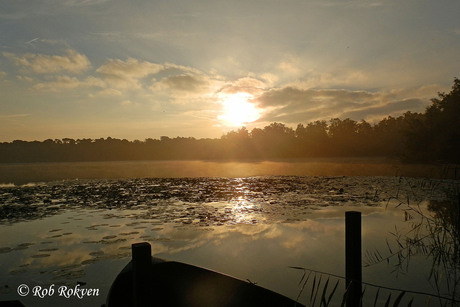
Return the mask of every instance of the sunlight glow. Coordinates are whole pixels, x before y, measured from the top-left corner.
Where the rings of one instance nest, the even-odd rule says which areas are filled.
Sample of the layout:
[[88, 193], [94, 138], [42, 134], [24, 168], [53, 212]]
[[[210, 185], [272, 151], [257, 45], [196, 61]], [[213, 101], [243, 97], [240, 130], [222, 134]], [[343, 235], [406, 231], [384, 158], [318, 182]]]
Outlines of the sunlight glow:
[[257, 120], [260, 116], [260, 112], [253, 103], [247, 101], [253, 99], [253, 96], [247, 93], [240, 92], [235, 94], [222, 94], [220, 97], [222, 101], [223, 107], [223, 114], [217, 117], [228, 126], [240, 126], [245, 123], [249, 123]]

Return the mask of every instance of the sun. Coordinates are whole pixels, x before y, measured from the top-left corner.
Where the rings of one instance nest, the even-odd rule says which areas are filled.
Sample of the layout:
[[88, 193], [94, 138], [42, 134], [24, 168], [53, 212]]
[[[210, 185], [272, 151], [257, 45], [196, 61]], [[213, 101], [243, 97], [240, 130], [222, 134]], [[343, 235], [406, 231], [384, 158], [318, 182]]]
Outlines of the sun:
[[252, 122], [256, 120], [260, 117], [260, 112], [253, 103], [248, 101], [254, 98], [251, 94], [239, 92], [235, 94], [224, 94], [220, 95], [221, 100], [223, 105], [223, 114], [217, 117], [222, 121], [227, 125], [232, 126], [242, 126], [243, 124]]

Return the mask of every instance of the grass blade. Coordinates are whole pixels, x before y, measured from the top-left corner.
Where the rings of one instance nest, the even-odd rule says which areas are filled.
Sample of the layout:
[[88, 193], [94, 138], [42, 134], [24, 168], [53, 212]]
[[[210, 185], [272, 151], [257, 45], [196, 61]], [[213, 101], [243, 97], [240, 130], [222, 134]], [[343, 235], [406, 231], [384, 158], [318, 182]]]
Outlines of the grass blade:
[[318, 294], [322, 279], [322, 275], [321, 274], [316, 288], [315, 294], [313, 300], [312, 306], [314, 306], [315, 303], [317, 298]]
[[310, 304], [313, 300], [313, 297], [315, 289], [316, 283], [316, 273], [313, 280], [313, 283], [310, 296]]
[[[299, 293], [297, 297], [297, 302], [300, 298], [300, 297], [304, 290], [312, 273], [311, 271], [310, 271], [301, 287]], [[305, 269], [304, 272], [306, 272]]]
[[390, 293], [385, 304], [385, 307], [388, 307], [390, 303], [391, 299], [391, 293]]
[[377, 305], [378, 298], [380, 290], [380, 288], [378, 288], [374, 301], [374, 307], [378, 306]]
[[328, 298], [328, 300], [326, 306], [330, 306], [329, 305], [336, 290], [338, 286], [339, 282], [339, 281], [338, 279], [333, 289]]
[[344, 307], [348, 298], [349, 291], [351, 283], [348, 285], [347, 286], [345, 292], [342, 299], [341, 306], [342, 307]]
[[325, 299], [326, 295], [328, 286], [330, 278], [329, 276], [326, 281], [325, 285], [322, 292], [321, 299], [321, 304], [319, 305], [323, 305], [326, 306], [326, 297]]
[[406, 292], [404, 291], [401, 292], [401, 293], [396, 299], [393, 305], [393, 307], [397, 307], [401, 301]]

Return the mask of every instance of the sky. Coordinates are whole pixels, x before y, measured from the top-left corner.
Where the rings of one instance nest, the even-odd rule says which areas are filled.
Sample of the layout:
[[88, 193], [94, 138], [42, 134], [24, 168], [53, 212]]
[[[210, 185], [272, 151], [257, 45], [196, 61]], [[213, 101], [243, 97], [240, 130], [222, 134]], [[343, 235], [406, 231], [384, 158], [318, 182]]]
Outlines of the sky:
[[220, 0], [0, 0], [0, 142], [72, 138], [102, 138], [111, 137], [132, 140], [166, 136], [173, 137], [218, 138], [227, 132], [245, 126], [250, 130], [276, 122], [295, 128], [298, 124], [335, 118], [361, 120], [375, 123], [388, 116], [398, 116], [407, 111], [423, 112], [438, 92], [449, 92], [455, 77], [460, 77], [460, 21], [460, 1], [456, 0]]

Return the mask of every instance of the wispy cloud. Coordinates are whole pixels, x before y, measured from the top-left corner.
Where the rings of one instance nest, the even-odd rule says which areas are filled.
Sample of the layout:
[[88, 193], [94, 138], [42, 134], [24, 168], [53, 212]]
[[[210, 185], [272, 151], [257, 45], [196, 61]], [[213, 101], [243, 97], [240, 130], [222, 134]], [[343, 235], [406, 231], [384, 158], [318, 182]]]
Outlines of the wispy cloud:
[[0, 118], [8, 119], [21, 118], [30, 116], [30, 114], [9, 114], [7, 115], [0, 115]]
[[424, 111], [430, 100], [436, 92], [435, 89], [441, 89], [441, 86], [432, 85], [428, 87], [424, 86], [419, 88], [388, 91], [374, 91], [376, 92], [363, 91], [320, 89], [304, 89], [292, 87], [286, 87], [267, 91], [256, 99], [258, 106], [266, 111], [260, 122], [271, 122], [276, 121], [288, 123], [305, 123], [317, 120], [328, 120], [335, 117], [344, 118], [351, 118], [355, 120], [360, 120], [362, 119], [372, 121], [379, 120], [389, 115], [397, 116], [409, 110], [417, 112]]
[[111, 0], [65, 0], [67, 1], [62, 1], [62, 4], [66, 6], [87, 6], [98, 5], [109, 1]]
[[146, 61], [142, 61], [132, 58], [128, 58], [127, 60], [113, 59], [109, 60], [95, 71], [106, 81], [116, 87], [123, 88], [141, 88], [140, 80], [145, 77], [159, 73], [165, 67], [162, 65]]
[[358, 0], [350, 0], [346, 1], [325, 1], [317, 2], [317, 5], [328, 7], [359, 8], [371, 8], [380, 7], [384, 5], [384, 2], [380, 1]]
[[38, 41], [39, 40], [38, 36], [37, 38], [32, 39], [26, 42], [26, 44], [32, 44]]
[[97, 78], [91, 76], [82, 80], [77, 79], [79, 78], [68, 76], [57, 76], [54, 80], [46, 82], [39, 82], [33, 85], [33, 89], [44, 92], [55, 92], [55, 93], [64, 91], [68, 90], [72, 90], [80, 88], [92, 88], [90, 87], [99, 88], [105, 88], [106, 86], [105, 82]]
[[161, 80], [161, 84], [162, 84], [173, 90], [189, 92], [201, 92], [207, 89], [208, 82], [203, 77], [195, 75], [185, 74], [176, 75], [165, 78]]
[[357, 108], [354, 110], [342, 113], [341, 118], [366, 119], [371, 121], [376, 120], [380, 120], [384, 117], [389, 116], [397, 116], [409, 110], [414, 111], [423, 111], [428, 105], [429, 101], [427, 99], [413, 98], [411, 99], [404, 99], [396, 101], [386, 101], [379, 105], [368, 105], [361, 109]]
[[243, 77], [233, 81], [227, 81], [226, 83], [219, 91], [223, 93], [232, 94], [243, 92], [248, 93], [252, 95], [258, 95], [263, 94], [264, 90], [268, 88], [267, 82], [256, 77], [250, 76], [246, 76], [248, 77]]
[[85, 55], [81, 54], [74, 50], [68, 49], [65, 55], [49, 55], [28, 53], [20, 55], [8, 52], [4, 52], [3, 55], [25, 71], [40, 74], [53, 74], [62, 72], [73, 73], [80, 73], [85, 71], [90, 68], [91, 65], [89, 60]]

